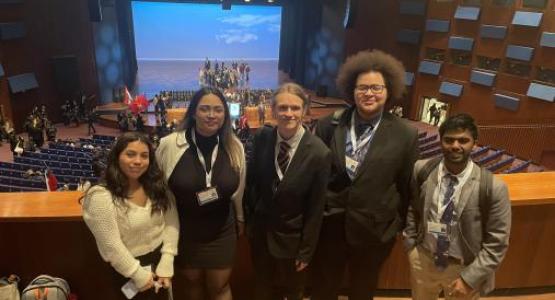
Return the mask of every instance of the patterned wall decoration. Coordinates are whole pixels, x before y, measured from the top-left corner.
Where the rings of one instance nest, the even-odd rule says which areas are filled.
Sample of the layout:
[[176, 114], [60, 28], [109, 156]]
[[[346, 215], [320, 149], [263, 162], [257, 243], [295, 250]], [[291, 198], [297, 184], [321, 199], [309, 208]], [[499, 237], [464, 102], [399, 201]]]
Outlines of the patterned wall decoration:
[[[461, 94], [459, 103], [467, 103], [462, 94], [462, 87], [466, 85], [469, 90], [464, 94], [475, 95], [472, 89], [481, 89], [480, 96], [489, 88], [494, 106], [515, 113], [531, 98], [553, 103], [555, 84], [555, 65], [540, 63], [551, 57], [555, 61], [555, 26], [550, 18], [555, 15], [549, 10], [555, 10], [555, 0], [490, 0], [486, 1], [474, 0], [451, 0], [447, 1], [429, 0], [424, 30], [421, 37], [420, 62], [414, 85], [418, 88], [420, 78], [426, 78], [430, 75], [438, 76], [441, 80], [441, 84], [435, 84], [428, 79], [424, 89], [426, 94], [416, 94], [415, 107], [422, 107], [423, 96], [432, 95], [454, 95], [453, 82], [460, 82]], [[510, 85], [506, 80], [515, 81]], [[464, 85], [465, 81], [473, 84]], [[431, 91], [432, 86], [438, 90]], [[495, 14], [499, 11], [502, 17]]]

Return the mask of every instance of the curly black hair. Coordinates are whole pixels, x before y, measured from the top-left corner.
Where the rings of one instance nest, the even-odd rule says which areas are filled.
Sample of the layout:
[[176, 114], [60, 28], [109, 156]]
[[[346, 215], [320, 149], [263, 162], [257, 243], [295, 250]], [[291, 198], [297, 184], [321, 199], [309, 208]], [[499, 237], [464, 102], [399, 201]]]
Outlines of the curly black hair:
[[336, 78], [336, 85], [350, 103], [354, 103], [354, 91], [356, 86], [356, 82], [360, 74], [367, 73], [372, 71], [381, 73], [384, 78], [389, 97], [395, 99], [400, 99], [405, 91], [405, 70], [401, 62], [391, 55], [379, 50], [365, 50], [349, 57], [341, 67]]

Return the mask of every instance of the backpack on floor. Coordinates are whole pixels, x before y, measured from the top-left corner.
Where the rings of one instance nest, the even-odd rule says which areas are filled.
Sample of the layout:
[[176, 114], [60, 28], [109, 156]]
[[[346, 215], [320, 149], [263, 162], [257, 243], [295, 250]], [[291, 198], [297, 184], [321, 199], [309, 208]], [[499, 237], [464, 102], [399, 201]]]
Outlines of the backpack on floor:
[[47, 275], [40, 275], [31, 281], [29, 285], [24, 289], [21, 296], [21, 300], [68, 300], [70, 293], [70, 289], [67, 281], [61, 278], [54, 277]]
[[18, 288], [19, 277], [15, 275], [11, 275], [8, 277], [4, 277], [0, 278], [0, 300], [20, 300], [20, 296]]

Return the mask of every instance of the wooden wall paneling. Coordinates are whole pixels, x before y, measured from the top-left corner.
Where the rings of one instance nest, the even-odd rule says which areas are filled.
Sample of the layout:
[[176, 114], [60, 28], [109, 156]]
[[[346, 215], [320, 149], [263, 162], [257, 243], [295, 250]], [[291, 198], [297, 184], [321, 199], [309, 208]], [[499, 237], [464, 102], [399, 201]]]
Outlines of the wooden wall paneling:
[[544, 205], [540, 206], [513, 206], [512, 215], [512, 223], [520, 225], [512, 227], [509, 249], [505, 259], [496, 273], [496, 288], [515, 288], [515, 282], [522, 283], [522, 287], [534, 287], [550, 285], [550, 283], [555, 277], [555, 270], [553, 267], [553, 261], [555, 261], [555, 228], [555, 205]]
[[490, 25], [506, 25], [511, 23], [513, 15], [513, 8], [510, 6], [504, 6], [494, 5], [490, 3], [489, 5], [483, 5], [481, 11], [480, 23]]
[[[442, 74], [447, 80], [451, 80], [451, 81], [455, 80], [463, 82], [468, 82], [470, 77], [470, 73], [471, 69], [470, 66], [460, 65], [455, 64], [451, 63], [444, 63], [442, 67]], [[451, 58], [447, 58], [448, 61]], [[461, 82], [456, 82], [459, 83]]]
[[542, 22], [541, 27], [542, 31], [555, 32], [555, 1], [552, 1], [552, 6], [551, 10], [548, 10], [544, 11], [544, 15], [542, 19]]
[[[503, 90], [515, 93], [521, 95], [526, 95], [529, 85], [529, 79], [526, 77], [520, 77], [502, 72], [498, 72], [498, 77], [496, 80], [496, 89]], [[501, 70], [504, 68], [501, 66]]]
[[515, 45], [526, 46], [536, 48], [539, 43], [540, 38], [541, 34], [541, 27], [536, 28], [534, 27], [530, 27], [510, 25], [508, 30], [507, 43]]
[[436, 19], [451, 20], [456, 10], [457, 6], [457, 1], [449, 1], [449, 2], [430, 0], [432, 1], [428, 1], [427, 18], [430, 19]]
[[422, 44], [424, 47], [428, 47], [440, 49], [448, 49], [449, 34], [447, 33], [429, 32], [424, 32], [423, 35]]
[[539, 126], [517, 126], [519, 125], [505, 126], [494, 126], [480, 127], [480, 137], [479, 135], [480, 144], [491, 145], [498, 149], [503, 149], [523, 159], [531, 159], [538, 163], [541, 159], [541, 155], [545, 146], [546, 128]]
[[504, 40], [500, 40], [488, 38], [481, 38], [477, 35], [476, 40], [475, 51], [473, 52], [477, 55], [489, 57], [494, 58], [499, 58], [503, 59], [505, 56], [505, 44]]
[[88, 94], [98, 94], [98, 81], [96, 76], [94, 48], [92, 33], [92, 24], [89, 20], [87, 2], [86, 0], [73, 1], [53, 0], [49, 1], [25, 1], [23, 5], [11, 5], [7, 13], [3, 8], [0, 17], [8, 15], [12, 18], [24, 22], [27, 30], [26, 38], [7, 41], [0, 44], [5, 62], [2, 62], [9, 71], [9, 75], [15, 75], [30, 72], [34, 72], [39, 83], [39, 89], [11, 95], [11, 100], [14, 125], [19, 131], [24, 120], [34, 105], [47, 104], [49, 116], [54, 121], [61, 121], [61, 113], [59, 108], [65, 100], [59, 97], [53, 81], [52, 67], [50, 63], [50, 57], [60, 55], [76, 55], [78, 59], [80, 76], [83, 90]]
[[480, 18], [478, 21], [474, 21], [464, 20], [453, 19], [452, 24], [451, 33], [450, 35], [458, 36], [469, 37], [473, 38], [479, 36], [480, 24]]

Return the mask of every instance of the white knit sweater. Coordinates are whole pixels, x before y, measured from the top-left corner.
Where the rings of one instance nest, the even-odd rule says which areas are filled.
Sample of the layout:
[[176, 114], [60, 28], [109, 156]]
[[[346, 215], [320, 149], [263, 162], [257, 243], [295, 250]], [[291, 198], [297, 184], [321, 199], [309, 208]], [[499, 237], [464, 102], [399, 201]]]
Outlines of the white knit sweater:
[[173, 277], [173, 263], [174, 257], [177, 253], [177, 247], [179, 232], [179, 223], [175, 203], [171, 203], [171, 208], [164, 213], [151, 214], [152, 204], [149, 198], [144, 208], [126, 200], [124, 205], [114, 203], [111, 193], [105, 188], [100, 186], [94, 186], [88, 191], [83, 203], [83, 219], [93, 234], [95, 238], [100, 254], [104, 260], [110, 263], [118, 273], [133, 280], [137, 287], [143, 287], [149, 280], [149, 272], [140, 267], [140, 263], [135, 257], [150, 253], [162, 244], [161, 251], [162, 255], [155, 272], [159, 277]]

